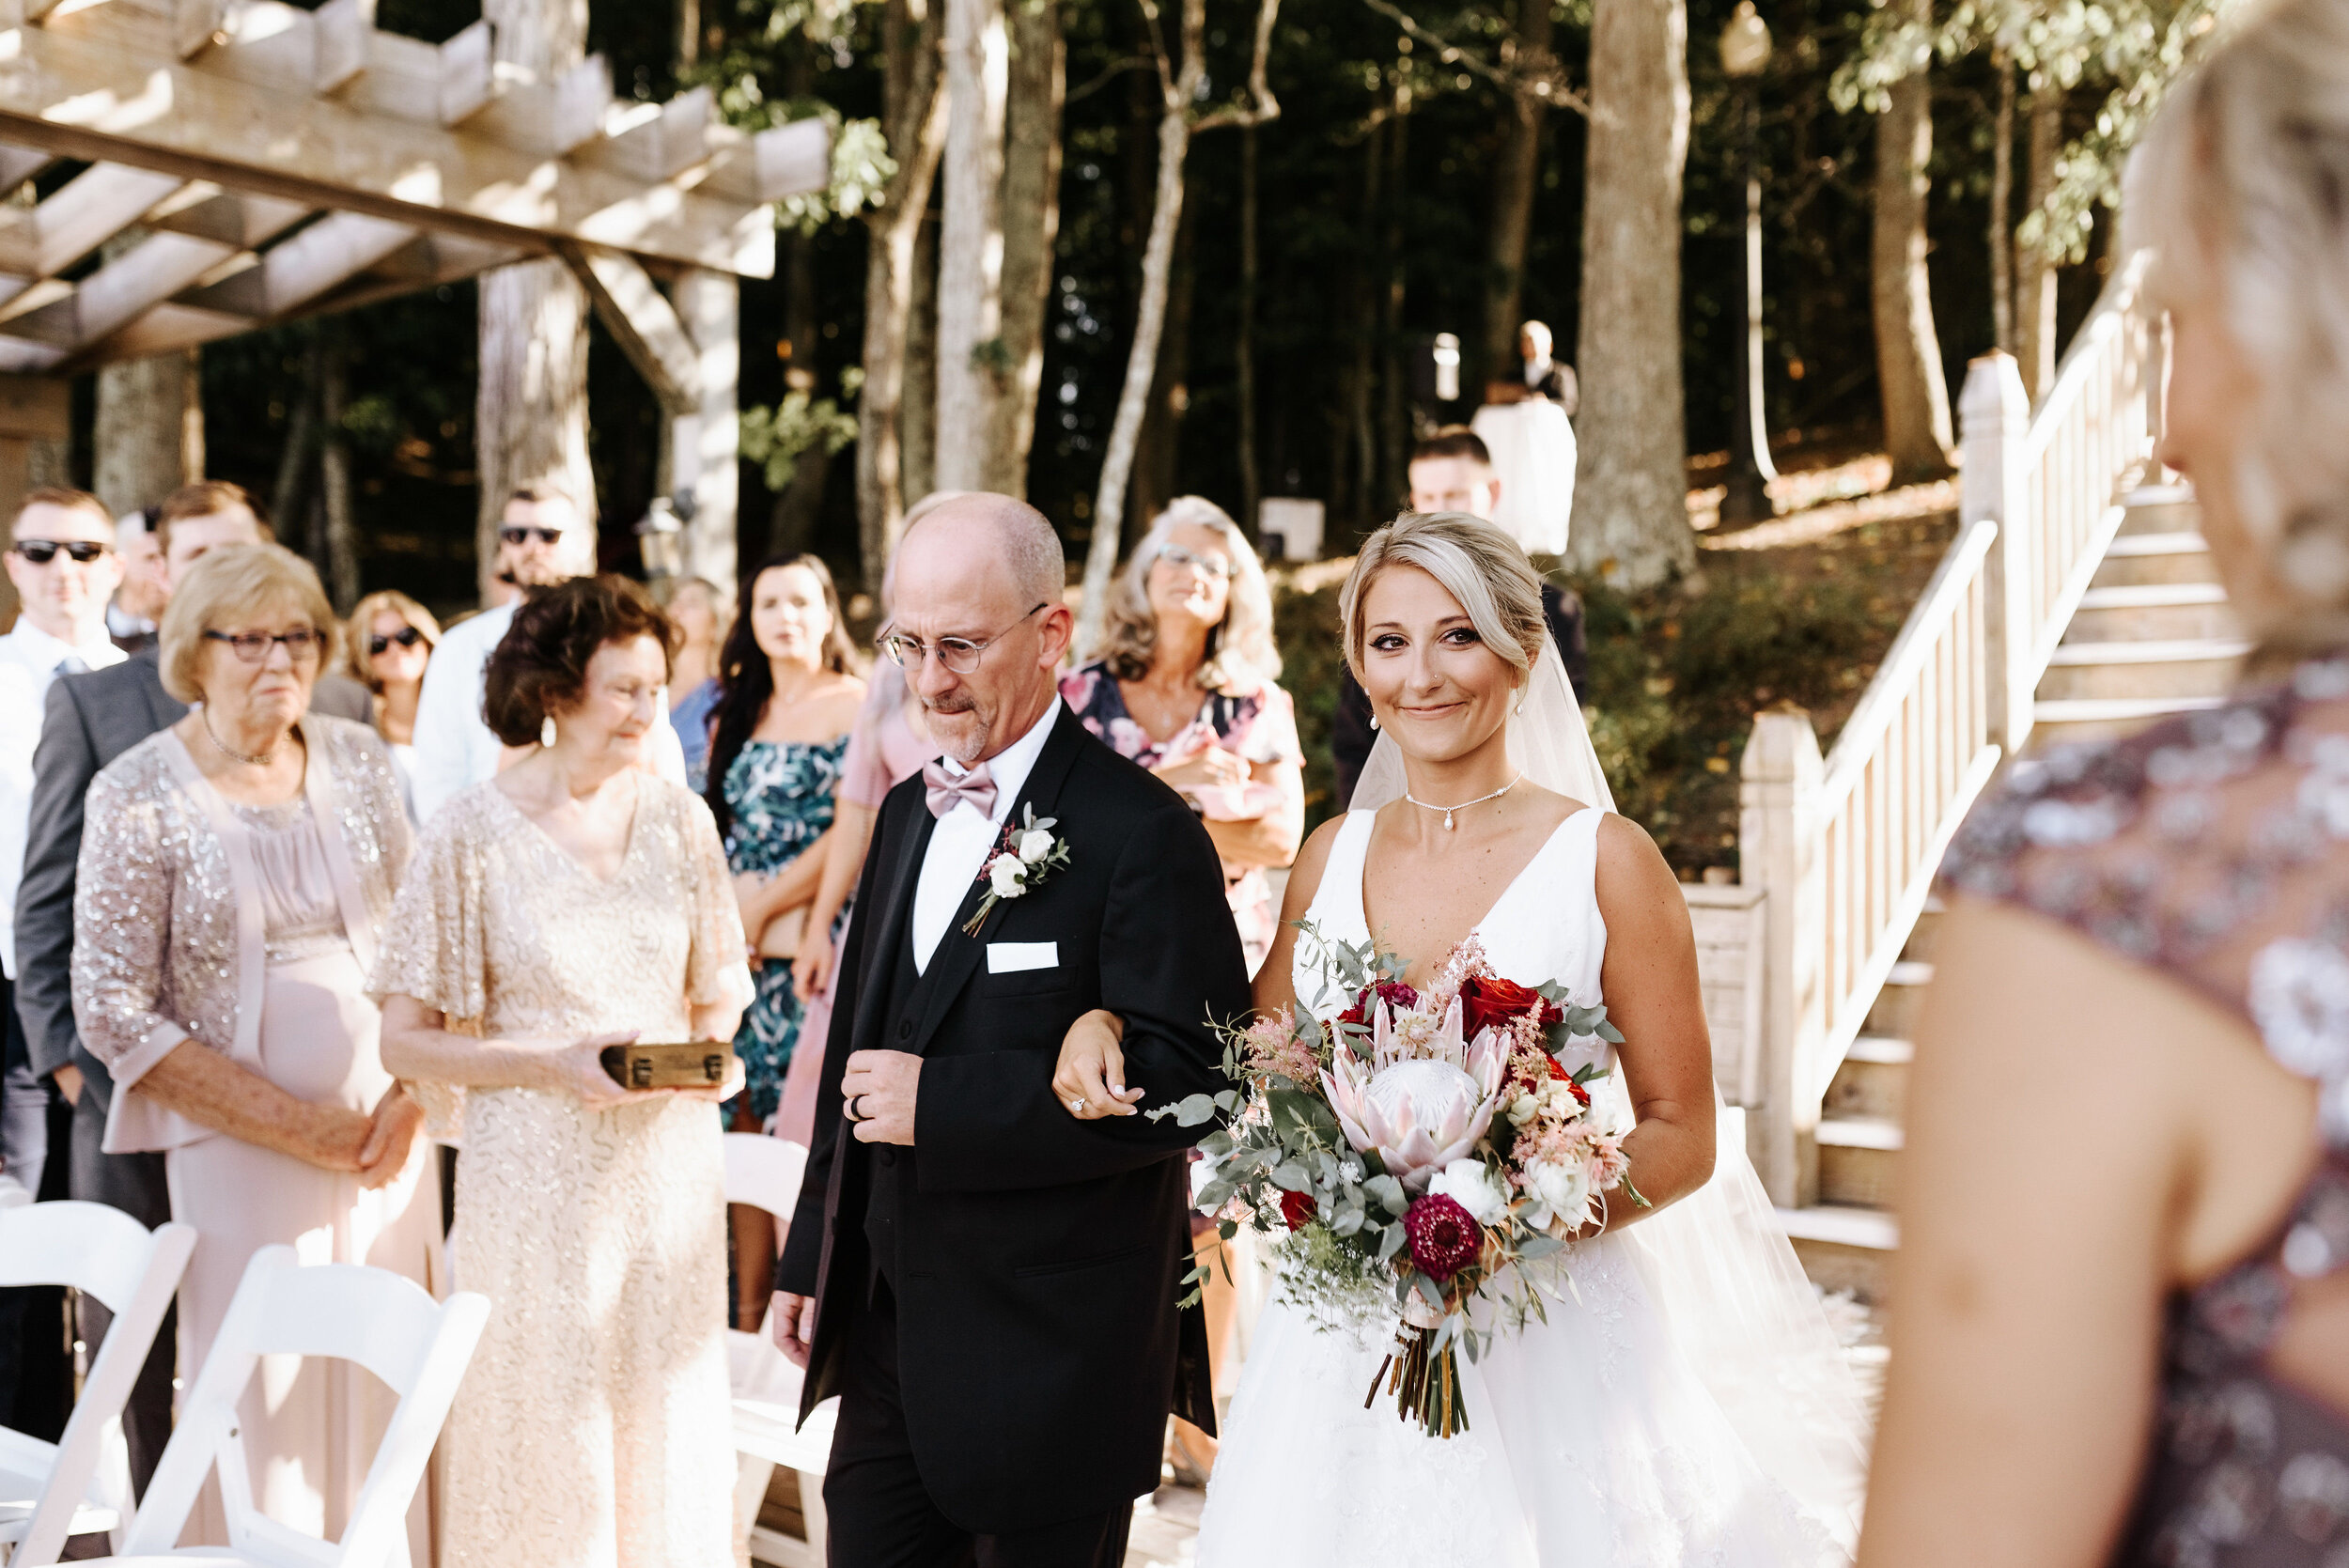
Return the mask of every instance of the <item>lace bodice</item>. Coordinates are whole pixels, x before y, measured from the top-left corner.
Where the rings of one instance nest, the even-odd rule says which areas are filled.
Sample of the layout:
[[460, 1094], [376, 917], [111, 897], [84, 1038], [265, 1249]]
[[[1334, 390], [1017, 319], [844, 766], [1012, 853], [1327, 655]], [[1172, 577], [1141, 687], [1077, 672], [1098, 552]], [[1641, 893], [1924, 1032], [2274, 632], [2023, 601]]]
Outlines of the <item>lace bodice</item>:
[[2118, 1560], [2209, 1568], [2330, 1568], [2349, 1559], [2349, 1418], [2271, 1376], [2263, 1365], [2298, 1283], [2349, 1265], [2349, 654], [2305, 661], [2281, 680], [2116, 743], [2065, 749], [2016, 764], [2003, 788], [1978, 807], [1952, 846], [1944, 876], [1956, 889], [2057, 919], [2117, 954], [2195, 987], [2244, 1017], [2279, 1064], [2321, 1085], [2320, 1132], [2327, 1156], [2276, 1238], [2230, 1271], [2173, 1302], [2166, 1348], [2161, 1431], [2132, 1533]]

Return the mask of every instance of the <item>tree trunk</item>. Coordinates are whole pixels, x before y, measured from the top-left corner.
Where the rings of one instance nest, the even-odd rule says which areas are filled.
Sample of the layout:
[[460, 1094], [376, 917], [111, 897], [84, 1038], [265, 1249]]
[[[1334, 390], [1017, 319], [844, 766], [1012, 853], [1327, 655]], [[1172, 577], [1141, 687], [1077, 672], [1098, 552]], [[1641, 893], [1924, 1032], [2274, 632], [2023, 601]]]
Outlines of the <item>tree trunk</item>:
[[1121, 552], [1176, 494], [1181, 429], [1189, 407], [1188, 363], [1194, 292], [1198, 204], [1190, 198], [1186, 175], [1186, 194], [1170, 272], [1166, 319], [1136, 453]]
[[1162, 62], [1162, 107], [1158, 134], [1159, 157], [1151, 224], [1143, 257], [1136, 327], [1092, 510], [1092, 532], [1086, 557], [1078, 643], [1080, 657], [1090, 657], [1105, 624], [1107, 597], [1119, 555], [1128, 481], [1156, 370], [1159, 342], [1164, 329], [1176, 233], [1183, 216], [1186, 159], [1191, 132], [1189, 110], [1205, 71], [1199, 45], [1204, 35], [1205, 0], [1181, 0], [1183, 52], [1179, 74], [1167, 81]]
[[303, 357], [303, 369], [294, 405], [290, 411], [271, 502], [272, 517], [289, 520], [303, 515], [316, 456], [319, 394], [322, 369], [317, 322], [312, 321], [301, 328], [309, 339]]
[[1988, 227], [1993, 299], [1995, 346], [2011, 354], [2015, 347], [2013, 213], [2013, 151], [2016, 94], [2014, 65], [2002, 49], [1993, 53], [1993, 67], [1999, 81], [1994, 120], [1993, 167], [1990, 198], [1991, 215]]
[[1258, 221], [1258, 129], [1252, 124], [1242, 129], [1240, 205], [1239, 273], [1235, 356], [1237, 404], [1237, 457], [1241, 484], [1241, 528], [1252, 541], [1260, 539], [1259, 517], [1262, 494], [1257, 448], [1256, 388], [1254, 368], [1253, 317], [1259, 272]]
[[[785, 341], [791, 347], [785, 377], [786, 392], [803, 392], [813, 396], [818, 385], [813, 350], [820, 334], [812, 241], [787, 227], [778, 235], [780, 271], [785, 286]], [[775, 553], [803, 551], [813, 536], [832, 459], [820, 441], [801, 451], [788, 484], [773, 500], [766, 549]]]
[[1003, 363], [1007, 368], [1001, 396], [994, 400], [993, 422], [984, 453], [983, 489], [1024, 498], [1041, 385], [1046, 321], [1054, 286], [1061, 159], [1061, 124], [1066, 87], [1066, 48], [1057, 0], [1007, 0], [1011, 50], [1001, 207], [1003, 253], [1001, 302]]
[[701, 0], [677, 0], [677, 64], [681, 71], [697, 64], [700, 55], [701, 37]]
[[198, 350], [189, 349], [105, 366], [99, 371], [93, 442], [93, 481], [96, 491], [117, 516], [163, 501], [172, 490], [203, 476], [205, 457]]
[[[1546, 126], [1546, 101], [1530, 90], [1516, 93], [1495, 171], [1485, 297], [1484, 330], [1476, 365], [1486, 380], [1508, 374], [1516, 362], [1516, 335], [1522, 318], [1523, 275]], [[1511, 49], [1513, 64], [1522, 72], [1550, 55], [1553, 37], [1552, 0], [1519, 0]]]
[[[1933, 130], [1930, 110], [1931, 79], [1921, 70], [1890, 87], [1890, 104], [1877, 120], [1871, 289], [1885, 440], [1896, 484], [1942, 477], [1952, 470], [1952, 432], [1948, 393], [1931, 307], [1926, 220]], [[1931, 0], [1900, 0], [1914, 21], [1931, 25]]]
[[1590, 104], [1578, 360], [1583, 395], [1577, 427], [1580, 458], [1570, 552], [1575, 566], [1635, 591], [1689, 570], [1696, 555], [1686, 505], [1686, 451], [1680, 325], [1680, 249], [1683, 179], [1689, 122], [1685, 0], [1596, 0], [1592, 20]]
[[908, 505], [941, 488], [937, 476], [938, 308], [940, 224], [934, 212], [920, 227], [916, 240], [911, 305], [906, 334], [906, 412], [902, 433], [904, 486]]
[[331, 318], [319, 327], [324, 343], [319, 391], [319, 413], [321, 427], [320, 472], [325, 526], [326, 585], [337, 614], [348, 615], [360, 597], [362, 577], [361, 546], [353, 511], [350, 441], [343, 424], [348, 403], [350, 346], [348, 328], [340, 318]]
[[[2034, 402], [2044, 396], [2051, 384], [2056, 365], [2058, 268], [2040, 245], [2018, 246], [2015, 350], [2024, 385]], [[2061, 150], [2063, 90], [2053, 83], [2035, 76], [2029, 106], [2029, 149], [2026, 195], [2027, 212], [2042, 212], [2055, 186], [2055, 163]]]
[[[475, 420], [479, 483], [476, 535], [479, 584], [486, 600], [496, 551], [495, 533], [507, 495], [519, 485], [550, 480], [566, 489], [591, 524], [599, 513], [586, 437], [587, 303], [582, 287], [562, 261], [552, 258], [511, 265], [482, 275], [478, 287], [479, 365]], [[584, 58], [587, 15], [586, 0], [484, 0], [483, 16], [492, 24], [496, 59], [546, 82]]]
[[1003, 0], [944, 0], [947, 22], [945, 51], [951, 120], [944, 160], [943, 210], [938, 269], [936, 481], [941, 489], [987, 489], [987, 446], [994, 427], [995, 408], [1005, 390], [1002, 311], [1004, 233], [1001, 212], [1009, 47]]
[[905, 444], [902, 425], [908, 397], [908, 336], [913, 299], [919, 237], [943, 141], [946, 116], [936, 21], [927, 0], [889, 0], [881, 23], [884, 44], [884, 128], [898, 167], [867, 220], [867, 277], [863, 360], [865, 377], [859, 397], [857, 472], [860, 552], [865, 589], [878, 597], [901, 527], [905, 502]]

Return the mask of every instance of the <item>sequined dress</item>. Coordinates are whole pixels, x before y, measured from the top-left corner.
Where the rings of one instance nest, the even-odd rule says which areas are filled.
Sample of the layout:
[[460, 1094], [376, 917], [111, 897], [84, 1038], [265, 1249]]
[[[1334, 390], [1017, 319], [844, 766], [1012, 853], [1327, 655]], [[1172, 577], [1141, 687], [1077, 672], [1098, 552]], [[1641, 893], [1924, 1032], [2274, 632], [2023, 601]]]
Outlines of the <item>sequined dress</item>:
[[2195, 988], [2243, 1017], [2279, 1065], [2319, 1084], [2323, 1159], [2276, 1234], [2237, 1265], [2169, 1303], [2157, 1421], [2131, 1523], [2112, 1561], [2125, 1568], [2341, 1568], [2349, 1562], [2349, 1416], [2283, 1379], [2265, 1365], [2298, 1287], [2349, 1266], [2349, 653], [2304, 662], [2286, 679], [2110, 745], [2070, 748], [2018, 764], [2002, 790], [1978, 807], [1953, 846], [1944, 875], [1957, 890], [2056, 919], [2120, 955]]
[[[733, 871], [771, 877], [788, 866], [819, 839], [834, 819], [836, 791], [850, 737], [821, 742], [749, 740], [727, 768], [723, 786], [734, 818], [724, 841]], [[756, 998], [738, 1031], [735, 1046], [746, 1067], [746, 1094], [760, 1128], [771, 1131], [805, 1012], [792, 988], [792, 965], [788, 959], [767, 957], [755, 961]]]
[[[493, 1313], [443, 1433], [443, 1568], [722, 1568], [729, 1562], [734, 1467], [725, 1340], [726, 1276], [722, 1137], [707, 1101], [678, 1098], [590, 1111], [569, 1094], [520, 1088], [456, 1092], [426, 1083], [418, 1091], [443, 1118], [461, 1105], [462, 1146], [450, 1248], [455, 1285], [490, 1296]], [[632, 1029], [654, 1040], [688, 1038], [691, 1007], [748, 1000], [739, 915], [708, 807], [680, 788], [645, 777], [621, 865], [608, 881], [589, 874], [490, 782], [459, 794], [430, 821], [382, 940], [374, 990], [412, 997], [447, 1016], [456, 1031], [501, 1038], [562, 1039]]]

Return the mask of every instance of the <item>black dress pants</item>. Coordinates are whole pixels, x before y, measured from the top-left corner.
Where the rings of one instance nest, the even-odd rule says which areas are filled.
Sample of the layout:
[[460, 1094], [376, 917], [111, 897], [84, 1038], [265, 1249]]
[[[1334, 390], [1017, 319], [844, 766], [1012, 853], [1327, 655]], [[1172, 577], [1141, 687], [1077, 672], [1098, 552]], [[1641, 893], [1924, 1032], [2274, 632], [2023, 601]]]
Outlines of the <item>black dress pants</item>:
[[877, 1281], [870, 1300], [852, 1325], [838, 1422], [823, 1489], [830, 1533], [828, 1558], [832, 1568], [1118, 1568], [1125, 1555], [1131, 1516], [1130, 1503], [1103, 1514], [1005, 1535], [973, 1535], [939, 1512], [917, 1470], [905, 1423], [898, 1375], [898, 1317], [887, 1283]]
[[[52, 1442], [61, 1435], [72, 1403], [72, 1369], [63, 1287], [43, 1285], [0, 1289], [0, 1424]], [[62, 1199], [68, 1195], [63, 1149], [66, 1110], [46, 1082], [34, 1074], [8, 982], [0, 978], [0, 1026], [5, 1032], [5, 1046], [0, 1048], [0, 1165], [37, 1200]]]
[[[163, 1155], [156, 1153], [105, 1154], [101, 1147], [107, 1112], [86, 1084], [74, 1110], [70, 1143], [71, 1197], [118, 1207], [150, 1230], [171, 1219]], [[134, 1492], [141, 1497], [172, 1431], [172, 1383], [176, 1365], [176, 1306], [165, 1313], [151, 1351], [133, 1386], [123, 1421]], [[113, 1315], [93, 1296], [81, 1296], [82, 1337], [94, 1362]]]

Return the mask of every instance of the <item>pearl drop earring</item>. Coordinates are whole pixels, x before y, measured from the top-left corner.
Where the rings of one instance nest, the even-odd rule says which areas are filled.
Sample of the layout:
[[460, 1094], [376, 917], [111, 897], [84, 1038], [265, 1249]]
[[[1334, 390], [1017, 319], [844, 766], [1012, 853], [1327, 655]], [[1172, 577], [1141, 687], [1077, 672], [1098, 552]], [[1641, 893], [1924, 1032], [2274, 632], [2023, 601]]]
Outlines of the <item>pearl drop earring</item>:
[[541, 747], [552, 748], [557, 743], [557, 731], [554, 719], [551, 715], [544, 717], [539, 736]]
[[1370, 720], [1370, 728], [1375, 731], [1379, 728], [1379, 720], [1374, 712]]

